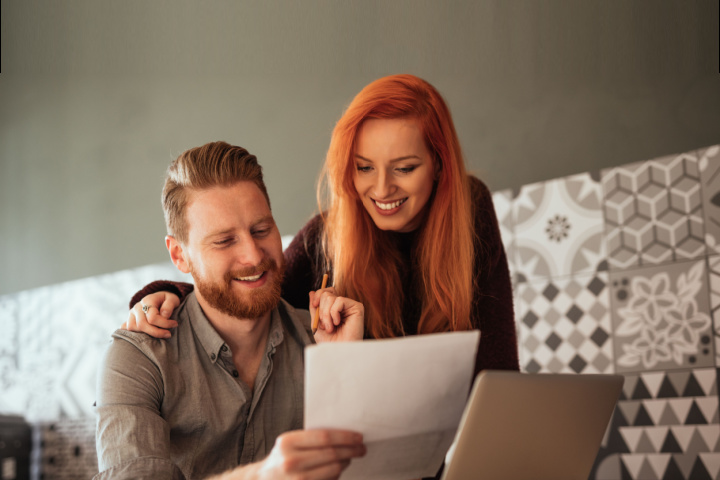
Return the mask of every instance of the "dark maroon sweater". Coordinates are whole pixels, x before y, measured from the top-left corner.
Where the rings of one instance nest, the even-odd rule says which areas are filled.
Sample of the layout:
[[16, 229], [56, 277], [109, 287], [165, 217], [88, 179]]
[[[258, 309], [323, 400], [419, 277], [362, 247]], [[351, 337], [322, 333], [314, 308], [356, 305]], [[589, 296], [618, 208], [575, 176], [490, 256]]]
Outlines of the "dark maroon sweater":
[[[479, 179], [469, 176], [474, 211], [474, 225], [477, 235], [475, 269], [476, 274], [471, 319], [473, 326], [482, 332], [475, 367], [475, 374], [484, 369], [519, 370], [517, 340], [513, 309], [512, 291], [506, 255], [501, 239], [490, 192]], [[300, 230], [284, 253], [287, 264], [281, 296], [296, 308], [308, 309], [308, 291], [319, 289], [323, 272], [323, 264], [320, 260], [321, 250], [322, 222], [319, 215], [313, 218]], [[421, 301], [412, 293], [419, 290], [413, 287], [418, 279], [417, 271], [411, 265], [417, 236], [415, 232], [405, 234], [395, 234], [398, 247], [404, 255], [404, 264], [401, 269], [403, 284], [407, 286], [403, 312], [403, 324], [406, 335], [416, 334], [421, 310]], [[134, 295], [130, 303], [130, 308], [148, 294], [159, 291], [170, 291], [182, 298], [194, 289], [192, 284], [167, 281], [156, 281], [149, 284]]]

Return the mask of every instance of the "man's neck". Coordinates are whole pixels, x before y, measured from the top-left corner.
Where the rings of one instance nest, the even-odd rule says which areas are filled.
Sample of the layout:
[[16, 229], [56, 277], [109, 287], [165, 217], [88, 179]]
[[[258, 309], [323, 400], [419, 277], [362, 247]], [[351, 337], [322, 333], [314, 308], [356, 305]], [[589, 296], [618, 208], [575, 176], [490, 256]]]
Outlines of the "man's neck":
[[196, 290], [197, 300], [210, 323], [232, 351], [234, 365], [240, 377], [252, 391], [254, 383], [266, 346], [270, 325], [272, 310], [257, 318], [240, 318], [229, 315], [212, 307]]

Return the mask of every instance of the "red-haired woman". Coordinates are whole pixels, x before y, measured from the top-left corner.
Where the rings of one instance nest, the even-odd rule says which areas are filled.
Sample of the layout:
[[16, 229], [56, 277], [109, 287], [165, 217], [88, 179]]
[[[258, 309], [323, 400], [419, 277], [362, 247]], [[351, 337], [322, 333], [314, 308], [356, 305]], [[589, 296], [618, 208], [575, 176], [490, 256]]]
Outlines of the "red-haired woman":
[[[413, 75], [393, 75], [371, 82], [353, 100], [334, 129], [318, 192], [319, 202], [328, 208], [307, 223], [285, 251], [286, 269], [282, 297], [298, 308], [308, 308], [308, 292], [318, 289], [323, 273], [331, 272], [331, 283], [340, 295], [358, 300], [365, 305], [365, 338], [381, 338], [437, 332], [479, 329], [482, 333], [474, 372], [484, 369], [518, 369], [517, 343], [509, 272], [490, 193], [481, 181], [467, 173], [451, 114], [440, 94], [432, 85]], [[151, 308], [147, 319], [137, 300], [151, 292], [170, 291], [182, 297], [190, 291], [193, 285], [169, 282], [154, 282], [135, 295], [128, 327], [161, 337], [173, 323]], [[177, 304], [176, 297], [159, 293], [143, 299], [142, 304], [160, 307], [165, 313]], [[318, 306], [313, 295], [311, 308]]]

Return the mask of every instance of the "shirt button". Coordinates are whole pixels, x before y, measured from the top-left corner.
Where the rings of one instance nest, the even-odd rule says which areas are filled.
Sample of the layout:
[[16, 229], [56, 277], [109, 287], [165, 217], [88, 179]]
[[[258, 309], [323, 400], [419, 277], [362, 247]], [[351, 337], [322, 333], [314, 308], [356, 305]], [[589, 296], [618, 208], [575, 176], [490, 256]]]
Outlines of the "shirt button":
[[228, 347], [225, 345], [224, 344], [221, 348], [221, 349], [223, 352], [227, 352], [228, 351]]
[[232, 375], [233, 373], [233, 376], [237, 378], [239, 376], [239, 372], [237, 370], [233, 370]]
[[214, 360], [216, 359], [216, 354], [214, 353], [211, 354], [211, 359]]

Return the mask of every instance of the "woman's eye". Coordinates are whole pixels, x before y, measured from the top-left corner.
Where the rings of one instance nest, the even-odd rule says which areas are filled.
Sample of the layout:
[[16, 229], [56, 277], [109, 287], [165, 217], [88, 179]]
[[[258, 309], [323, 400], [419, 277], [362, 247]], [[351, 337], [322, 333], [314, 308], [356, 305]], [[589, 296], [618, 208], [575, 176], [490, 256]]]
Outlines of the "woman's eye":
[[409, 166], [407, 167], [401, 167], [397, 169], [398, 172], [403, 174], [407, 174], [412, 172], [418, 167], [414, 166]]
[[368, 166], [365, 166], [357, 165], [357, 171], [365, 173], [370, 171], [372, 167]]

